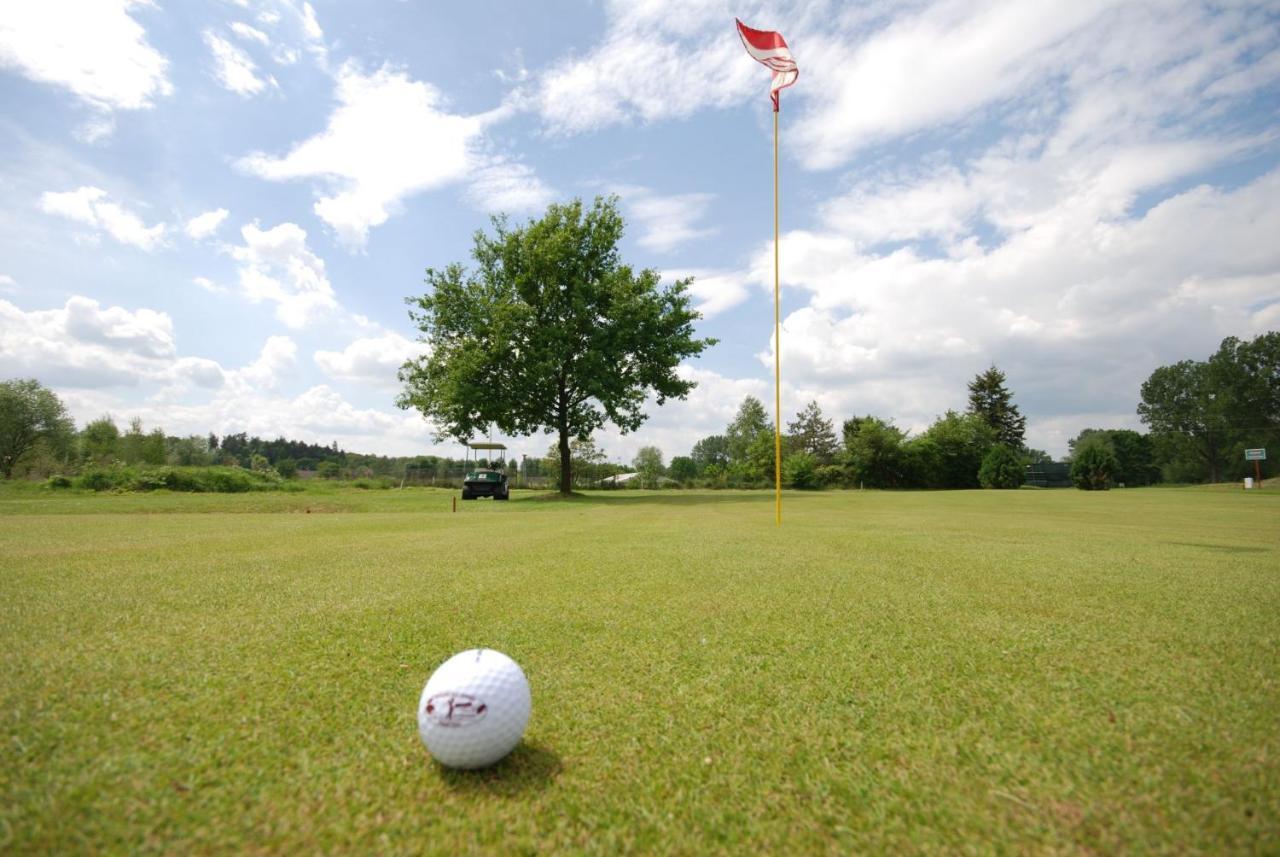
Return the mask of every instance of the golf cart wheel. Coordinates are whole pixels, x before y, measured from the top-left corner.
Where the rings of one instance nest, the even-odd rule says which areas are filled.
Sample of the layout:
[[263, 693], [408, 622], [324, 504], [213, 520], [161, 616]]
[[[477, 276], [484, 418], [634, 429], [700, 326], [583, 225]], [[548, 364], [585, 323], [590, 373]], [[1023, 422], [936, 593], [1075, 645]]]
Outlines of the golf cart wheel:
[[509, 491], [501, 494], [495, 495], [495, 499], [498, 500], [505, 501], [509, 500]]
[[472, 495], [469, 491], [464, 490], [461, 495], [461, 496], [464, 501], [474, 499]]

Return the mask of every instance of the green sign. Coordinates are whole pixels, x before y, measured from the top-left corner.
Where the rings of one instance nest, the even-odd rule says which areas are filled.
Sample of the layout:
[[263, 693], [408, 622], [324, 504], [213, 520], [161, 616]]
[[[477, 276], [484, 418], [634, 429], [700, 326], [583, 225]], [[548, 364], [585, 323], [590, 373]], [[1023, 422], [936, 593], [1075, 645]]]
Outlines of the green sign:
[[1244, 452], [1245, 460], [1266, 460], [1266, 452], [1265, 447], [1261, 449], [1246, 449]]

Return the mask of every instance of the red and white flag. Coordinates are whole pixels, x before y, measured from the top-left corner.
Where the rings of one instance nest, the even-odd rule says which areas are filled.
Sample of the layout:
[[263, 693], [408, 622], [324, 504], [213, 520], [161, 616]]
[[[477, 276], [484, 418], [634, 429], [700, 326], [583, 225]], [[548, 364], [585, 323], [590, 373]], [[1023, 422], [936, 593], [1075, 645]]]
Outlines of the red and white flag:
[[783, 37], [779, 32], [756, 30], [746, 26], [741, 20], [735, 19], [738, 31], [744, 46], [751, 57], [769, 68], [772, 74], [770, 93], [775, 113], [779, 110], [779, 100], [780, 90], [793, 85], [798, 77], [798, 68]]

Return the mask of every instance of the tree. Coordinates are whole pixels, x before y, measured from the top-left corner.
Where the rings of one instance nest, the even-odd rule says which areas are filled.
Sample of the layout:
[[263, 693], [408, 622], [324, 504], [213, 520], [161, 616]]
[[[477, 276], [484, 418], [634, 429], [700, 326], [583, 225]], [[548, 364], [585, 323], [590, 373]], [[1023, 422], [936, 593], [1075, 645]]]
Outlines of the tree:
[[693, 324], [701, 316], [691, 308], [687, 278], [663, 290], [659, 273], [647, 269], [636, 272], [621, 261], [617, 245], [625, 229], [616, 198], [599, 199], [586, 211], [580, 200], [549, 206], [543, 218], [512, 229], [501, 215], [492, 219], [493, 235], [476, 232], [472, 254], [477, 269], [470, 274], [459, 264], [425, 272], [430, 293], [410, 299], [411, 315], [431, 353], [404, 363], [399, 375], [404, 387], [397, 404], [418, 409], [440, 427], [440, 434], [465, 439], [495, 423], [505, 434], [526, 436], [541, 431], [558, 436], [561, 493], [572, 491], [571, 438], [585, 439], [609, 421], [626, 433], [637, 429], [647, 417], [641, 410], [649, 394], [661, 405], [668, 399], [684, 399], [696, 384], [676, 372], [682, 360], [699, 354], [716, 340], [695, 338]]
[[681, 484], [688, 484], [694, 481], [699, 473], [699, 469], [693, 458], [689, 456], [675, 456], [671, 459], [668, 469], [670, 477]]
[[969, 385], [969, 413], [979, 417], [995, 431], [996, 440], [1015, 449], [1023, 448], [1026, 420], [1012, 402], [1012, 394], [1005, 388], [1005, 374], [992, 365], [988, 370], [977, 375]]
[[702, 439], [695, 443], [690, 456], [696, 467], [699, 475], [705, 472], [708, 468], [717, 466], [722, 468], [728, 465], [730, 460], [728, 440], [725, 435], [714, 435]]
[[33, 379], [17, 379], [0, 382], [0, 474], [6, 479], [11, 478], [14, 469], [24, 457], [43, 444], [56, 451], [66, 451], [74, 431], [74, 425], [63, 404], [56, 394]]
[[796, 421], [788, 423], [788, 432], [796, 449], [808, 453], [814, 457], [818, 464], [829, 464], [840, 448], [831, 421], [823, 418], [821, 409], [816, 401], [810, 402], [797, 416]]
[[640, 475], [642, 485], [649, 487], [656, 487], [660, 478], [663, 474], [664, 469], [662, 452], [659, 448], [652, 446], [645, 446], [640, 449], [633, 460], [633, 466]]
[[1074, 438], [1068, 441], [1068, 447], [1073, 458], [1077, 449], [1082, 449], [1088, 438], [1104, 438], [1111, 446], [1116, 462], [1112, 477], [1115, 482], [1130, 486], [1150, 485], [1160, 481], [1160, 469], [1155, 464], [1155, 445], [1151, 436], [1125, 429], [1100, 430], [1096, 429], [1084, 429]]
[[842, 423], [845, 449], [843, 458], [847, 472], [848, 479], [861, 485], [879, 488], [891, 488], [903, 486], [904, 480], [904, 451], [905, 433], [888, 422], [869, 415], [862, 418], [853, 418]]
[[1022, 456], [1006, 444], [996, 443], [984, 458], [980, 467], [978, 477], [981, 487], [989, 489], [1015, 489], [1021, 486], [1025, 477], [1025, 466]]
[[114, 459], [118, 452], [120, 434], [110, 415], [105, 415], [88, 423], [82, 431], [80, 436], [83, 455], [87, 460], [97, 463], [103, 463]]
[[734, 419], [727, 428], [725, 435], [729, 464], [742, 464], [747, 461], [749, 448], [758, 441], [760, 435], [765, 434], [769, 436], [770, 444], [773, 443], [772, 425], [761, 402], [753, 396], [748, 395], [743, 400]]
[[813, 455], [807, 452], [801, 451], [788, 456], [784, 461], [783, 468], [783, 480], [791, 487], [803, 490], [817, 489], [821, 484], [818, 459]]
[[990, 448], [996, 441], [996, 431], [980, 416], [973, 414], [959, 414], [949, 411], [926, 430], [920, 440], [932, 445], [933, 449], [930, 454], [930, 471], [924, 474], [925, 482], [929, 487], [948, 488], [979, 488], [978, 475], [982, 462]]
[[275, 469], [280, 476], [285, 479], [294, 479], [297, 475], [298, 469], [296, 461], [290, 458], [285, 458], [276, 462]]
[[[571, 471], [574, 485], [588, 484], [600, 478], [600, 468], [607, 460], [607, 454], [595, 445], [594, 440], [574, 438], [570, 443]], [[548, 450], [544, 463], [544, 467], [547, 473], [562, 475], [560, 469], [559, 448], [553, 444]]]
[[1112, 483], [1118, 463], [1110, 440], [1103, 435], [1095, 435], [1080, 442], [1073, 456], [1071, 467], [1071, 478], [1078, 488], [1085, 490], [1107, 490]]
[[1229, 406], [1225, 397], [1216, 394], [1210, 364], [1187, 360], [1157, 368], [1141, 386], [1141, 401], [1137, 409], [1142, 422], [1150, 426], [1153, 433], [1183, 435], [1191, 441], [1188, 447], [1207, 472], [1210, 481], [1219, 482], [1230, 427]]

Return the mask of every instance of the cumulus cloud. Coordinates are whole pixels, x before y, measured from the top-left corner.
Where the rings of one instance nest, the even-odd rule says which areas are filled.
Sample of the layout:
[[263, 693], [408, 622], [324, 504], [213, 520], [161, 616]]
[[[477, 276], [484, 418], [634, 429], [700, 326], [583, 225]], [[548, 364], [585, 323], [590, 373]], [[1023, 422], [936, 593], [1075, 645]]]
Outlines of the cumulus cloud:
[[689, 291], [696, 299], [695, 309], [702, 314], [705, 319], [709, 319], [747, 300], [750, 292], [747, 272], [694, 269], [689, 271], [669, 272], [663, 278], [672, 281], [678, 278], [693, 277], [693, 282], [689, 287]]
[[[331, 113], [325, 130], [296, 145], [282, 158], [256, 152], [238, 160], [238, 166], [248, 173], [273, 181], [314, 178], [324, 187], [314, 211], [351, 247], [364, 246], [370, 228], [383, 224], [408, 196], [465, 179], [480, 167], [491, 166], [474, 151], [485, 126], [495, 118], [495, 114], [463, 116], [447, 112], [439, 89], [386, 66], [368, 75], [349, 62], [336, 73], [338, 107]], [[493, 180], [498, 191], [514, 186], [529, 187], [528, 175], [521, 176], [519, 166], [507, 165], [507, 172]], [[483, 193], [484, 175], [478, 177]]]
[[275, 303], [277, 318], [291, 328], [301, 328], [320, 315], [337, 309], [338, 305], [326, 274], [324, 261], [308, 249], [305, 230], [295, 224], [287, 222], [266, 230], [250, 223], [242, 228], [243, 245], [228, 247], [228, 252], [238, 264], [239, 285], [243, 294], [254, 302], [267, 301]]
[[397, 333], [388, 331], [375, 336], [357, 339], [341, 351], [317, 351], [314, 356], [315, 362], [328, 375], [334, 379], [389, 389], [398, 389], [397, 371], [408, 360], [428, 351], [425, 344], [412, 341]]
[[116, 306], [103, 308], [96, 300], [76, 295], [58, 309], [25, 312], [12, 303], [0, 299], [0, 374], [7, 376], [35, 376], [50, 384], [79, 387], [133, 386], [145, 381], [165, 378], [174, 367], [176, 350], [172, 320], [167, 314], [144, 308], [132, 311]]
[[[969, 251], [940, 259], [907, 247], [882, 253], [860, 251], [857, 240], [834, 233], [791, 232], [784, 237], [785, 278], [792, 306], [798, 297], [804, 305], [789, 312], [783, 324], [782, 362], [791, 385], [839, 391], [837, 404], [844, 413], [876, 412], [920, 428], [947, 407], [964, 407], [964, 383], [993, 361], [1005, 369], [1027, 412], [1047, 421], [1072, 412], [1130, 412], [1123, 425], [1137, 426], [1131, 410], [1141, 382], [1156, 364], [1210, 351], [1227, 335], [1251, 336], [1268, 329], [1268, 311], [1280, 289], [1280, 248], [1266, 236], [1280, 234], [1280, 217], [1269, 203], [1280, 190], [1280, 172], [1271, 172], [1232, 192], [1201, 185], [1173, 195], [1139, 216], [1099, 220], [1092, 197], [1071, 196], [1048, 208], [1031, 224], [990, 249], [970, 244]], [[771, 278], [772, 248], [760, 247], [751, 276], [763, 286]], [[1045, 437], [1034, 419], [1029, 429], [1033, 444], [1062, 448], [1058, 438]], [[771, 351], [759, 355], [763, 367], [773, 366]]]
[[101, 110], [149, 108], [157, 98], [173, 92], [167, 76], [168, 60], [148, 43], [145, 31], [129, 12], [145, 3], [126, 0], [96, 0], [90, 3], [74, 3], [67, 0], [39, 0], [35, 2], [9, 2], [0, 18], [0, 66], [14, 68], [32, 80], [64, 87], [85, 102]]
[[187, 235], [192, 238], [199, 240], [213, 235], [228, 216], [230, 212], [226, 209], [221, 208], [205, 212], [188, 220], [184, 228]]
[[772, 401], [772, 385], [759, 378], [733, 378], [715, 371], [686, 364], [678, 367], [677, 372], [684, 379], [694, 381], [697, 385], [685, 400], [670, 400], [660, 407], [652, 397], [646, 402], [645, 413], [650, 416], [639, 431], [624, 435], [611, 425], [598, 433], [597, 442], [606, 452], [611, 460], [629, 464], [641, 447], [651, 445], [660, 447], [667, 462], [674, 455], [688, 455], [694, 443], [706, 436], [723, 433], [744, 398], [750, 394], [767, 403]]
[[64, 192], [44, 192], [39, 203], [44, 212], [60, 216], [85, 225], [106, 231], [116, 241], [150, 251], [163, 245], [166, 226], [163, 222], [147, 227], [141, 218], [119, 205], [107, 199], [106, 191], [96, 187], [84, 186], [74, 191]]

